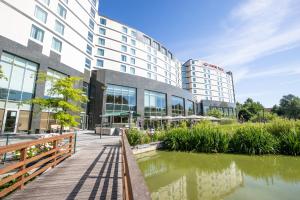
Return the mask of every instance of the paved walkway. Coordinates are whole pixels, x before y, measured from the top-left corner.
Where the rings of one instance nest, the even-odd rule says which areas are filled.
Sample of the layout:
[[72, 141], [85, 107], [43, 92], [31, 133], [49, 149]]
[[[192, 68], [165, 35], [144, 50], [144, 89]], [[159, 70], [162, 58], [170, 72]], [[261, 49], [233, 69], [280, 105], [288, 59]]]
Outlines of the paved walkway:
[[121, 158], [120, 136], [102, 136], [101, 140], [95, 134], [86, 134], [80, 133], [78, 136], [76, 154], [73, 155], [54, 168], [49, 170], [39, 177], [30, 183], [26, 185], [24, 190], [20, 190], [7, 197], [6, 199], [23, 200], [48, 200], [58, 200], [62, 199], [66, 200], [77, 199], [122, 199], [122, 175], [121, 171], [122, 167]]

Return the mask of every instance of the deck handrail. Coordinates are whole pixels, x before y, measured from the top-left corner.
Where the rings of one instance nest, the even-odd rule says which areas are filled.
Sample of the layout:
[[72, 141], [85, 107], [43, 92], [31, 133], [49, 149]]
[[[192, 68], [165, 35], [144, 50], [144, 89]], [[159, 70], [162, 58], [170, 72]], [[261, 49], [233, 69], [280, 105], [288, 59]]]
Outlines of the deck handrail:
[[[29, 181], [45, 171], [49, 168], [54, 167], [59, 163], [68, 157], [72, 155], [74, 133], [69, 133], [61, 135], [45, 138], [27, 142], [23, 142], [0, 147], [0, 157], [5, 154], [11, 152], [16, 155], [16, 152], [20, 152], [20, 156], [16, 156], [16, 158], [10, 162], [4, 164], [2, 168], [0, 168], [0, 176], [4, 176], [0, 181], [0, 187], [6, 184], [10, 184], [8, 186], [3, 188], [0, 192], [0, 199], [16, 189], [23, 189], [25, 184]], [[37, 145], [39, 149], [42, 145], [44, 147], [49, 146], [32, 157], [28, 156], [28, 150]], [[7, 174], [7, 176], [3, 175]]]
[[151, 198], [150, 193], [147, 186], [144, 178], [137, 164], [133, 154], [126, 135], [124, 129], [121, 129], [122, 135], [122, 170], [123, 178], [122, 176], [123, 182], [123, 199], [128, 200], [150, 200]]

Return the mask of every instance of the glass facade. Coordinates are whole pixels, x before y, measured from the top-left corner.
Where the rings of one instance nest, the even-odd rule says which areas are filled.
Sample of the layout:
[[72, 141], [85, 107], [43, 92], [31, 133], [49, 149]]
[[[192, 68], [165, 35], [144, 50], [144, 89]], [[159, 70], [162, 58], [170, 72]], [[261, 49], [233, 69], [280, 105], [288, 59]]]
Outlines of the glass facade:
[[187, 108], [188, 115], [194, 115], [195, 114], [194, 111], [194, 102], [190, 101], [191, 100], [186, 100], [186, 110]]
[[120, 86], [108, 84], [107, 90], [106, 93], [106, 113], [121, 112], [127, 112], [132, 111], [136, 112], [136, 89], [134, 88]]
[[[28, 130], [31, 112], [31, 105], [25, 103], [21, 104], [20, 103], [27, 100], [31, 99], [34, 95], [35, 83], [38, 66], [37, 64], [19, 57], [3, 52], [0, 63], [5, 79], [0, 79], [0, 128], [5, 122], [4, 131], [14, 132], [15, 131], [24, 131]], [[9, 129], [6, 127], [10, 127]]]
[[144, 112], [145, 117], [156, 116], [166, 116], [167, 111], [166, 100], [166, 94], [155, 92], [145, 90], [144, 93]]
[[173, 96], [172, 97], [172, 116], [183, 116], [185, 115], [184, 110], [184, 99], [179, 97]]

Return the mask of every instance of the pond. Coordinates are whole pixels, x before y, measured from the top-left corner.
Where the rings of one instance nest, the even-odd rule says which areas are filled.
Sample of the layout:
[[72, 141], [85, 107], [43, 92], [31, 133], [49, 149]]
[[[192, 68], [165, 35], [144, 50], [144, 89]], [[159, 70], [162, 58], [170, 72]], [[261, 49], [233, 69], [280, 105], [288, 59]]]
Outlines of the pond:
[[267, 200], [300, 200], [300, 157], [282, 156], [253, 156], [229, 154], [209, 154], [195, 153], [175, 152], [155, 151], [135, 156], [140, 167], [150, 191], [152, 199], [159, 200], [177, 199], [180, 200], [188, 199], [221, 200], [256, 200], [260, 199]]

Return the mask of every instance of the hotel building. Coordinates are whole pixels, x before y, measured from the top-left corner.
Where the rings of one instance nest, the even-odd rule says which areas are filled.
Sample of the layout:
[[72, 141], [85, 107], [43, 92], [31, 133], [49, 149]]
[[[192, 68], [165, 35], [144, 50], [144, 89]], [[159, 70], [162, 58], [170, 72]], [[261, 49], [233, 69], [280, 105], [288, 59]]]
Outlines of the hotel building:
[[[23, 102], [34, 97], [49, 97], [48, 90], [51, 86], [50, 82], [42, 83], [36, 82], [38, 73], [43, 72], [55, 77], [78, 76], [84, 78], [77, 87], [83, 89], [89, 97], [89, 103], [83, 106], [83, 110], [80, 116], [80, 129], [93, 129], [95, 125], [100, 123], [103, 116], [107, 116], [110, 123], [121, 124], [128, 123], [128, 113], [138, 116], [142, 121], [148, 118], [168, 116], [184, 116], [196, 114], [195, 96], [198, 100], [197, 95], [186, 89], [186, 80], [188, 71], [182, 70], [182, 64], [167, 47], [160, 42], [140, 31], [98, 14], [98, 0], [29, 0], [25, 1], [15, 0], [0, 0], [0, 21], [3, 28], [0, 31], [0, 64], [6, 78], [0, 80], [0, 132], [25, 132], [29, 130], [34, 133], [48, 131], [55, 122], [50, 111], [39, 112], [38, 108]], [[234, 104], [234, 93], [232, 97], [228, 95], [228, 101], [231, 100]]]
[[183, 64], [182, 69], [182, 87], [192, 93], [197, 104], [197, 114], [201, 115], [205, 115], [210, 109], [215, 108], [219, 109], [225, 116], [235, 116], [235, 95], [232, 72], [228, 71], [227, 72], [222, 68], [218, 66], [200, 60], [196, 60], [190, 59]]

